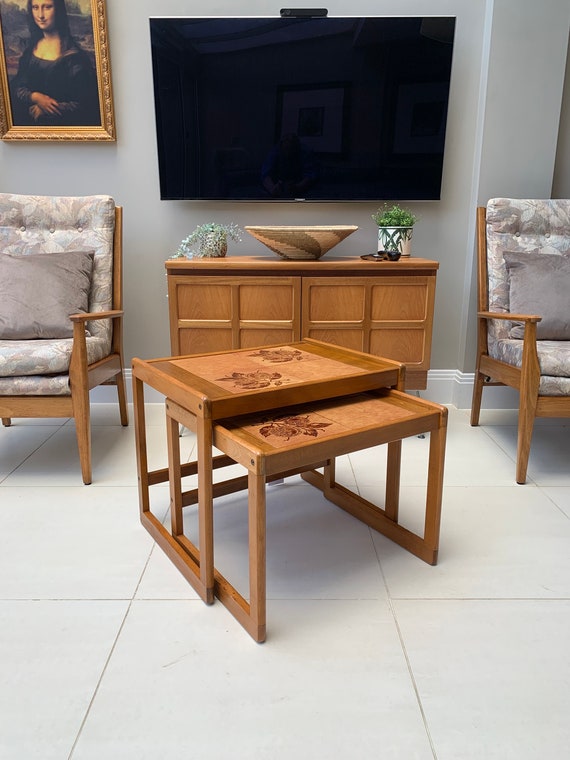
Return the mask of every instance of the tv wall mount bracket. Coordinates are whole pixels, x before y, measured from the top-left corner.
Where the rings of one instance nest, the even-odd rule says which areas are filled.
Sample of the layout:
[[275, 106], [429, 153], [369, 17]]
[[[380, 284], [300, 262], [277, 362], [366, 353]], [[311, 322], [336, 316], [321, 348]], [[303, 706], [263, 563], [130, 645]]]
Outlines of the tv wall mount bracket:
[[316, 8], [311, 9], [307, 8], [284, 8], [280, 10], [280, 16], [284, 18], [301, 18], [324, 17], [328, 16], [328, 10], [325, 8]]

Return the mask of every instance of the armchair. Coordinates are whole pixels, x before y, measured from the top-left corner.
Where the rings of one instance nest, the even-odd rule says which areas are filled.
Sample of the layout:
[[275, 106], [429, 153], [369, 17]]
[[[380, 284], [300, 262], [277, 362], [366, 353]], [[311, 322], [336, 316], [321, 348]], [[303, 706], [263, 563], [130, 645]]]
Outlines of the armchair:
[[539, 200], [496, 198], [489, 201], [486, 208], [477, 208], [478, 292], [478, 323], [477, 356], [470, 425], [478, 426], [483, 387], [495, 385], [506, 385], [519, 390], [519, 396], [516, 483], [525, 484], [535, 417], [570, 417], [570, 200]]
[[4, 426], [9, 427], [13, 417], [74, 417], [83, 482], [88, 485], [92, 480], [89, 390], [100, 384], [113, 384], [117, 389], [121, 425], [128, 424], [122, 341], [122, 209], [108, 196], [66, 197], [28, 196], [0, 193], [0, 415]]

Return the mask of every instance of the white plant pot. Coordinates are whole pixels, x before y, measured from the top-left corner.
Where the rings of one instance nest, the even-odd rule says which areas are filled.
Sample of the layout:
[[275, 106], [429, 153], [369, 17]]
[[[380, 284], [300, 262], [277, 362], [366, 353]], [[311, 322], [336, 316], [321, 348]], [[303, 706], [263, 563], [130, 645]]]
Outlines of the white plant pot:
[[411, 244], [413, 232], [413, 227], [378, 227], [378, 251], [399, 251], [402, 257], [409, 257], [411, 254]]

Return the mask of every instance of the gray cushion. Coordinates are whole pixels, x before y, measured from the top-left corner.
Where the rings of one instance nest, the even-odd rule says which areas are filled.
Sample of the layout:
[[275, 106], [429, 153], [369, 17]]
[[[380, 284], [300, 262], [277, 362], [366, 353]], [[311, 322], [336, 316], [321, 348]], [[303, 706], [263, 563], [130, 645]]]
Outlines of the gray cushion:
[[[570, 254], [552, 254], [529, 252], [513, 252], [505, 251], [503, 255], [509, 276], [509, 309], [512, 313], [541, 315], [542, 319], [537, 325], [537, 338], [544, 340], [570, 340]], [[522, 339], [524, 334], [524, 324], [515, 322], [510, 331], [510, 337]]]
[[25, 254], [21, 255], [0, 254], [0, 339], [13, 340], [64, 338], [73, 336], [73, 327], [68, 315], [87, 312], [94, 251], [63, 251], [55, 253]]

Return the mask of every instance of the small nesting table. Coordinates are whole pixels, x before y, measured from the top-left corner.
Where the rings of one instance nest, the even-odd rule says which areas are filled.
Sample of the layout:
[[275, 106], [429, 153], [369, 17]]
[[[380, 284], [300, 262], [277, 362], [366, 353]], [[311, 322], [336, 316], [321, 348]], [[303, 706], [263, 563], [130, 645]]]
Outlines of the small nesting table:
[[[265, 483], [298, 473], [321, 490], [327, 498], [430, 564], [436, 564], [438, 553], [447, 409], [401, 392], [405, 369], [398, 363], [305, 338], [297, 343], [262, 348], [146, 361], [133, 359], [134, 407], [141, 522], [206, 603], [218, 597], [257, 642], [266, 639], [265, 592]], [[214, 568], [213, 497], [248, 488], [250, 593], [249, 602]], [[401, 439], [426, 432], [431, 432], [424, 535], [419, 537], [398, 523]], [[388, 448], [385, 507], [377, 507], [335, 482], [334, 457], [387, 442]], [[144, 408], [144, 383], [166, 395], [168, 469], [148, 471]], [[168, 531], [151, 511], [149, 487], [167, 480], [170, 487], [171, 527]], [[180, 463], [179, 424], [197, 433], [197, 461]], [[182, 508], [198, 503], [199, 547], [184, 536]], [[246, 468], [248, 475], [213, 484], [213, 470], [238, 462]], [[182, 478], [198, 473], [198, 489], [182, 492]], [[212, 456], [212, 445], [223, 453], [218, 457]]]

